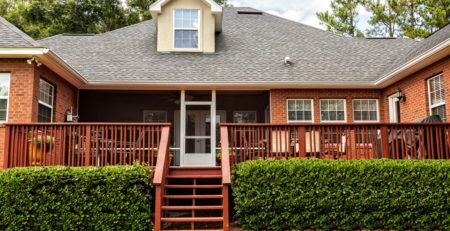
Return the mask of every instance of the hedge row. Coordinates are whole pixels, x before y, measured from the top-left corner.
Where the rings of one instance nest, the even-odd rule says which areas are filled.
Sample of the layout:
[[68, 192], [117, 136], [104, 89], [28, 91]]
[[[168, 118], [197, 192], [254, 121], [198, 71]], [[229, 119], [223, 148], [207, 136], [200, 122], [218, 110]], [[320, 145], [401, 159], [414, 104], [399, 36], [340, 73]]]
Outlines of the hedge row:
[[31, 168], [19, 168], [0, 171], [0, 230], [152, 230], [150, 215], [151, 197], [151, 173], [148, 168], [137, 166], [122, 166], [120, 167], [111, 167], [97, 168], [93, 167], [79, 168], [55, 167]]
[[445, 230], [450, 230], [450, 161], [415, 161], [371, 160], [340, 161], [328, 160], [257, 160], [237, 165], [234, 171], [232, 185], [237, 219], [245, 230], [280, 230], [295, 229], [299, 230], [309, 228], [324, 230], [336, 229], [343, 230], [366, 229], [384, 229], [403, 230], [407, 229], [424, 230], [440, 229]]

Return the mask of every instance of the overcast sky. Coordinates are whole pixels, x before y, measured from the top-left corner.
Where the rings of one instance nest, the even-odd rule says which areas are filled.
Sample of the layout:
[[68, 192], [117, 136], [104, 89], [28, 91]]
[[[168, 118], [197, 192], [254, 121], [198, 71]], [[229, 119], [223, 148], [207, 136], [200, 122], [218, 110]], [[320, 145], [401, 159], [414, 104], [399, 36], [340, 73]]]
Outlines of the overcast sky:
[[[324, 11], [330, 9], [330, 0], [228, 0], [228, 3], [236, 7], [241, 6], [247, 6], [251, 7], [273, 14], [319, 28], [325, 29], [324, 27], [319, 25], [319, 21], [316, 15], [316, 12]], [[359, 28], [363, 30], [367, 28], [366, 20], [370, 17], [369, 13], [362, 8], [360, 8], [359, 11], [360, 19], [358, 23]]]

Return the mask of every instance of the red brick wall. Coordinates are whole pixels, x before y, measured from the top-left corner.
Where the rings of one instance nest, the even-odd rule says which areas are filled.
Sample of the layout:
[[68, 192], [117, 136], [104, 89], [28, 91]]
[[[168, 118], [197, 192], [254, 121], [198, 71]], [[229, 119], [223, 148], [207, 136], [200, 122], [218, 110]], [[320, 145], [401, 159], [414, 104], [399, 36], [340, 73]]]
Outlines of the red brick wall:
[[[36, 122], [37, 118], [39, 93], [39, 78], [43, 78], [55, 86], [54, 109], [54, 122], [64, 122], [65, 112], [72, 107], [76, 110], [77, 108], [77, 95], [78, 91], [75, 87], [47, 68], [43, 66], [37, 67], [27, 64], [26, 59], [0, 59], [0, 72], [4, 72], [11, 73], [9, 102], [8, 115], [8, 122]], [[0, 125], [0, 168], [3, 168], [5, 132], [4, 126]]]
[[389, 121], [388, 109], [387, 111], [388, 103], [388, 97], [401, 89], [403, 95], [406, 96], [406, 101], [400, 103], [400, 122], [410, 122], [416, 119], [429, 116], [429, 109], [428, 94], [427, 79], [443, 72], [444, 83], [446, 91], [446, 108], [447, 122], [450, 122], [450, 57], [448, 57], [440, 61], [394, 84], [383, 90], [384, 105], [386, 105], [386, 110], [384, 110], [384, 116]]
[[77, 106], [78, 89], [72, 85], [55, 73], [46, 67], [43, 66], [36, 69], [35, 79], [36, 83], [34, 90], [35, 94], [34, 95], [33, 114], [33, 118], [37, 119], [39, 94], [39, 79], [42, 78], [48, 82], [54, 85], [54, 91], [55, 96], [54, 99], [53, 122], [64, 122], [66, 113], [72, 106], [74, 114], [76, 114]]
[[314, 89], [284, 89], [280, 90], [271, 90], [271, 100], [272, 122], [275, 123], [287, 123], [287, 118], [286, 99], [313, 99], [314, 105], [314, 122], [319, 123], [320, 121], [320, 110], [319, 99], [346, 99], [347, 113], [347, 122], [353, 122], [352, 105], [352, 99], [379, 99], [380, 117], [380, 121], [384, 121], [384, 100], [382, 100], [382, 94], [380, 90], [371, 90], [363, 89], [365, 90], [345, 89], [334, 90]]

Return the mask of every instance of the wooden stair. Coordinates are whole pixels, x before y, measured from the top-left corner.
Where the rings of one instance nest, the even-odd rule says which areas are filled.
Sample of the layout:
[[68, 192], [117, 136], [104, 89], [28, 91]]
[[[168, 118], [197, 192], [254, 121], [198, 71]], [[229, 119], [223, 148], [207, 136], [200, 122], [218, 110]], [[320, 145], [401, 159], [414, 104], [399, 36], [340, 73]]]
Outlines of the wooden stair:
[[184, 230], [228, 230], [228, 188], [222, 184], [222, 171], [221, 167], [169, 167], [165, 177], [163, 186], [161, 186], [159, 197], [155, 198], [160, 206], [155, 208], [159, 218], [155, 216], [155, 230], [167, 231]]

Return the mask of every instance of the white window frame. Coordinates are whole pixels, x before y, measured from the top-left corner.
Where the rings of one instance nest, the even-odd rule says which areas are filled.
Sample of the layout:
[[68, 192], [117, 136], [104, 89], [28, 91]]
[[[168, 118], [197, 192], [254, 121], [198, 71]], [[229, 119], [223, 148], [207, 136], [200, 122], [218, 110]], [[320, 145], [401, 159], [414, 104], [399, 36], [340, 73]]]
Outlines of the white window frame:
[[[201, 24], [202, 26], [201, 17], [201, 9], [195, 8], [189, 9], [185, 8], [187, 9], [173, 9], [172, 22], [172, 31], [173, 41], [172, 45], [174, 50], [181, 50], [179, 51], [188, 50], [186, 51], [195, 50], [200, 50], [201, 38]], [[198, 28], [177, 28], [175, 25], [175, 12], [178, 10], [197, 10], [198, 12]], [[197, 44], [197, 48], [177, 48], [175, 45], [176, 41], [175, 40], [175, 31], [177, 30], [197, 30], [198, 35]]]
[[[286, 102], [286, 116], [288, 123], [304, 122], [308, 123], [309, 122], [313, 123], [314, 121], [314, 100], [312, 99], [305, 99], [297, 98], [295, 99], [287, 99]], [[289, 101], [296, 101], [298, 100], [302, 100], [304, 101], [309, 100], [311, 103], [311, 120], [290, 120], [289, 117]]]
[[6, 99], [7, 101], [6, 109], [6, 113], [5, 120], [0, 120], [0, 123], [5, 123], [7, 122], [9, 117], [8, 118], [9, 112], [9, 107], [10, 99], [9, 101], [10, 96], [11, 88], [10, 90], [11, 82], [11, 74], [9, 73], [0, 73], [0, 78], [8, 78], [8, 96], [0, 96], [0, 99]]
[[233, 111], [233, 121], [234, 123], [234, 119], [235, 113], [251, 113], [255, 115], [255, 117], [254, 115], [255, 121], [253, 122], [243, 122], [246, 123], [257, 123], [258, 119], [257, 121], [257, 112], [254, 110], [235, 110], [237, 111]]
[[[142, 120], [143, 118], [143, 122], [150, 123], [166, 123], [168, 121], [167, 118], [167, 111], [163, 110], [144, 110], [142, 116], [143, 116]], [[149, 122], [145, 121], [145, 113], [148, 112], [163, 113], [164, 115], [164, 122]]]
[[[444, 79], [443, 73], [440, 73], [428, 79], [427, 80], [428, 98], [429, 114], [431, 117], [432, 113], [432, 109], [445, 105], [446, 105], [445, 96], [446, 92], [445, 91], [445, 84], [443, 83]], [[436, 104], [432, 105], [431, 102], [431, 90], [430, 83], [432, 79], [436, 78], [439, 77], [440, 77], [444, 86], [444, 102], [443, 102]], [[446, 118], [440, 118], [443, 120]]]
[[[347, 122], [347, 106], [346, 99], [320, 99], [319, 102], [319, 108], [320, 112], [319, 116], [320, 118], [320, 122], [325, 123], [343, 123]], [[336, 120], [332, 121], [328, 120], [322, 120], [321, 111], [322, 113], [322, 107], [321, 105], [322, 101], [330, 101], [328, 100], [333, 100], [344, 101], [344, 120]]]
[[[53, 107], [55, 96], [55, 86], [51, 83], [42, 78], [39, 79], [44, 82], [50, 86], [52, 90], [52, 94], [51, 105], [48, 104], [40, 100], [40, 86], [39, 89], [39, 97], [38, 104], [40, 104], [51, 109], [51, 121], [49, 122], [53, 122], [54, 116], [54, 105]], [[39, 115], [39, 107], [38, 109], [38, 117]]]
[[[380, 120], [379, 99], [353, 99], [352, 102], [352, 113], [353, 121], [356, 122], [370, 123], [371, 122], [379, 122]], [[362, 101], [366, 101], [375, 100], [376, 102], [376, 108], [377, 120], [355, 120], [354, 111], [355, 113], [355, 104], [354, 104], [356, 100]], [[363, 111], [362, 109], [361, 111]]]

